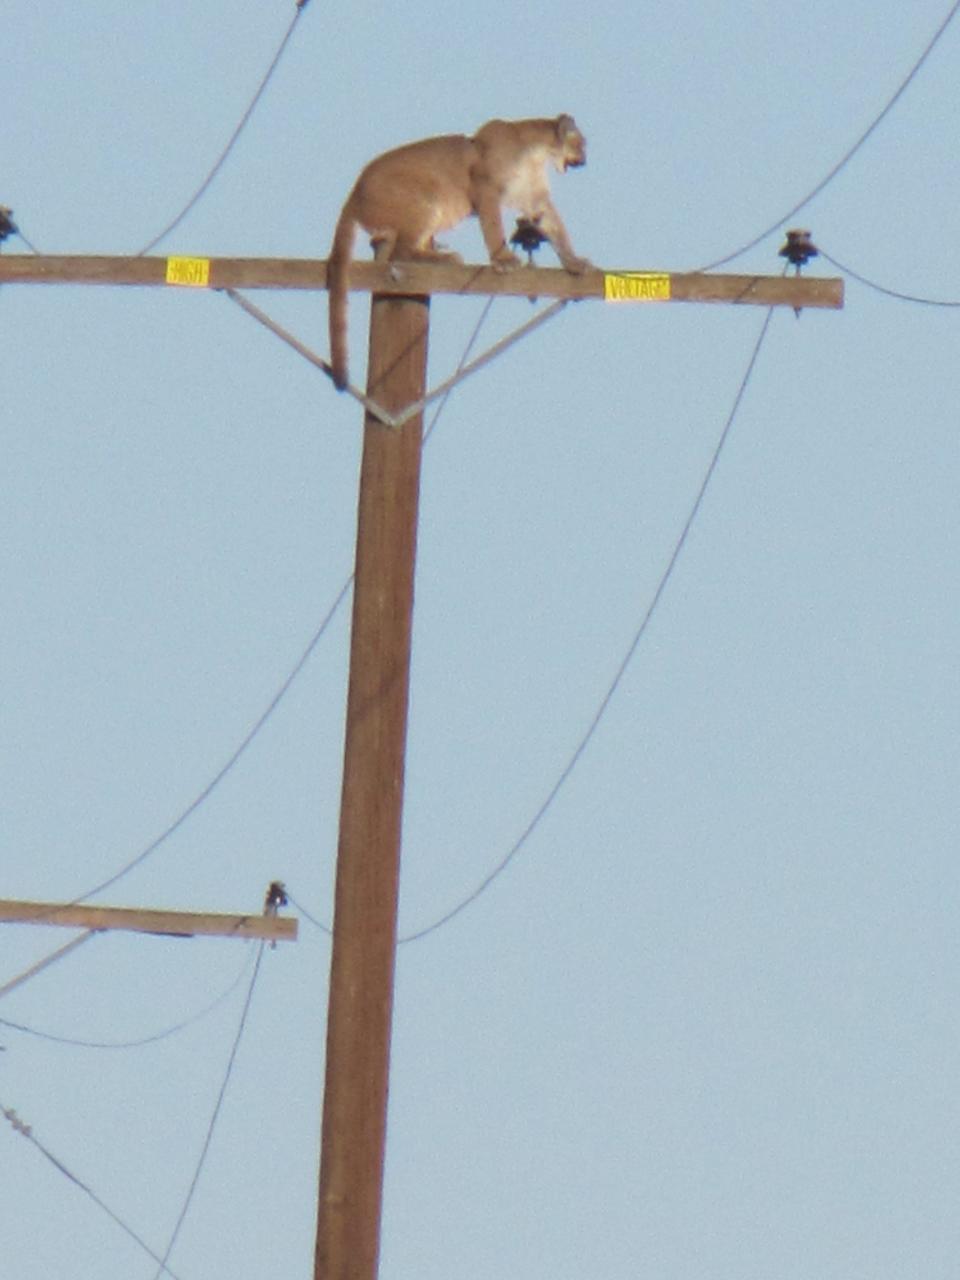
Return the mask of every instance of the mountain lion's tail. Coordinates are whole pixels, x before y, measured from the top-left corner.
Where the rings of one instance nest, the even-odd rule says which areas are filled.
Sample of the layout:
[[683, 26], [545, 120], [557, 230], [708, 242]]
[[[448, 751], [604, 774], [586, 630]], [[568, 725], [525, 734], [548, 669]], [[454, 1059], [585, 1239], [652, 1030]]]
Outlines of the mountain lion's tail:
[[338, 390], [344, 390], [348, 384], [348, 276], [357, 225], [348, 202], [341, 215], [337, 225], [327, 265], [327, 285], [329, 296], [329, 328], [332, 376], [333, 381]]

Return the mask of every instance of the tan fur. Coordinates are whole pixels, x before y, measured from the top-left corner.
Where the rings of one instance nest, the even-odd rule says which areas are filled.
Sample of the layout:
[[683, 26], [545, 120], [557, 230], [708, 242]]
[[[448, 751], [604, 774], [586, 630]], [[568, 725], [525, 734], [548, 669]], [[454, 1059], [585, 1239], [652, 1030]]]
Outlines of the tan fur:
[[362, 171], [340, 214], [328, 262], [327, 275], [332, 374], [336, 387], [344, 390], [348, 376], [347, 329], [348, 274], [356, 231], [361, 227], [368, 232], [377, 259], [403, 261], [459, 260], [458, 255], [438, 250], [434, 236], [456, 226], [470, 215], [477, 215], [492, 264], [503, 271], [520, 265], [505, 243], [501, 211], [505, 207], [536, 223], [554, 247], [565, 269], [579, 275], [589, 268], [589, 261], [576, 256], [549, 191], [548, 164], [562, 172], [586, 163], [586, 141], [569, 114], [554, 119], [488, 122], [471, 138], [461, 135], [442, 136], [412, 143], [379, 156]]

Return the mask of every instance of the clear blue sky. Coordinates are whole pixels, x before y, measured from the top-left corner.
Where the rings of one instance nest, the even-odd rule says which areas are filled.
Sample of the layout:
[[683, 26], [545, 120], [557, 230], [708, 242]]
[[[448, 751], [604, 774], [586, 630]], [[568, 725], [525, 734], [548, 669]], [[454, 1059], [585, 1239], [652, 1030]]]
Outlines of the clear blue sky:
[[[894, 301], [849, 280], [845, 311], [775, 314], [728, 443], [672, 580], [605, 718], [573, 775], [521, 853], [469, 911], [399, 953], [382, 1264], [384, 1280], [509, 1276], [540, 1280], [656, 1276], [668, 1280], [947, 1280], [960, 1255], [957, 978], [959, 458], [957, 312]], [[360, 413], [316, 371], [219, 296], [190, 291], [0, 288], [1, 896], [66, 900], [111, 876], [168, 828], [221, 769], [296, 663], [352, 567]], [[797, 205], [876, 117], [949, 10], [948, 2], [688, 4], [309, 4], [260, 106], [210, 191], [157, 252], [325, 257], [341, 202], [363, 162], [388, 147], [429, 133], [471, 131], [487, 119], [573, 112], [589, 138], [589, 164], [553, 183], [577, 251], [608, 267], [692, 269], [731, 253]], [[568, 761], [637, 630], [699, 487], [765, 317], [751, 307], [625, 308], [583, 303], [563, 314], [455, 393], [424, 456], [400, 931], [417, 931], [465, 898], [515, 842]], [[5, 9], [0, 194], [36, 247], [52, 253], [137, 253], [183, 206], [229, 138], [293, 16], [293, 2], [10, 4]], [[169, 1265], [181, 1279], [311, 1278], [329, 941], [304, 919], [299, 943], [267, 951], [208, 1158]], [[229, 999], [178, 1035], [136, 1050], [80, 1049], [0, 1027], [0, 1101], [158, 1253], [165, 1249], [192, 1179], [240, 1017], [249, 966]], [[239, 764], [186, 822], [101, 901], [182, 909], [256, 911], [275, 877], [319, 920], [331, 919], [348, 638], [343, 612]], [[960, 22], [954, 22], [893, 112], [795, 223], [840, 261], [902, 293], [960, 300], [956, 118]], [[148, 1037], [206, 1007], [253, 961], [250, 945], [103, 935], [0, 1002], [0, 1017], [65, 1037], [107, 1042]], [[0, 1270], [17, 1280], [151, 1280], [157, 1266], [27, 1141], [0, 1124]], [[432, 307], [431, 377], [439, 381], [458, 362], [481, 303], [443, 299]], [[325, 353], [326, 297], [283, 293], [255, 300]], [[0, 985], [69, 938], [63, 930], [1, 928]], [[531, 314], [523, 300], [497, 303], [484, 334], [490, 342]], [[728, 269], [778, 273], [776, 232]], [[366, 305], [353, 299], [354, 373], [362, 374]], [[474, 224], [449, 239], [474, 261], [483, 249]]]

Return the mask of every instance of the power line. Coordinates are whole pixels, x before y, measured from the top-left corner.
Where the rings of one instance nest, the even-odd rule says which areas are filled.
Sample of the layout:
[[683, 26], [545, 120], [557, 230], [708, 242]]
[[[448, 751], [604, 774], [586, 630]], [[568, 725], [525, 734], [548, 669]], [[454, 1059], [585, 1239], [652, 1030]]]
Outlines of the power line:
[[[464, 368], [487, 320], [495, 300], [494, 295], [489, 295], [468, 339], [457, 366], [456, 373]], [[434, 431], [454, 389], [454, 385], [450, 384], [440, 399], [431, 419], [424, 431], [423, 442], [425, 446]], [[290, 903], [309, 923], [328, 936], [332, 936], [332, 929], [317, 918], [292, 895], [287, 887], [286, 892]], [[353, 582], [354, 575], [352, 573], [345, 583], [334, 607], [335, 610]]]
[[[70, 905], [77, 905], [111, 887], [148, 858], [191, 817], [238, 762], [270, 718], [318, 645], [353, 585], [354, 575], [350, 573], [302, 654], [266, 708], [225, 763], [209, 782], [170, 824], [132, 859], [111, 876], [71, 901]], [[468, 340], [457, 369], [463, 369], [489, 315], [495, 298], [491, 295], [487, 300]], [[452, 392], [451, 387], [443, 395], [424, 434], [424, 444], [435, 429]], [[306, 917], [323, 929], [308, 913], [304, 912]]]
[[[417, 941], [435, 932], [471, 905], [488, 889], [519, 853], [546, 815], [582, 757], [608, 709], [644, 636], [678, 561], [717, 467], [748, 385], [751, 379], [773, 315], [773, 307], [766, 315], [729, 413], [693, 503], [650, 602], [609, 686], [591, 720], [552, 788], [514, 844], [482, 881], [455, 906], [427, 926], [398, 938], [398, 945]], [[327, 935], [332, 931], [296, 902], [288, 890], [289, 901], [305, 918]]]
[[319, 930], [329, 936], [332, 936], [332, 929], [313, 915], [300, 903], [295, 899], [287, 886], [287, 894], [290, 904], [306, 919]]
[[155, 1261], [159, 1263], [157, 1277], [165, 1273], [175, 1280], [179, 1280], [177, 1274], [170, 1269], [159, 1255], [84, 1182], [66, 1166], [36, 1138], [30, 1125], [22, 1121], [14, 1110], [5, 1106], [0, 1101], [0, 1113], [10, 1123], [14, 1130], [29, 1141], [54, 1167], [89, 1198], [147, 1254]]
[[960, 9], [960, 0], [956, 0], [928, 43], [899, 86], [875, 118], [842, 157], [814, 187], [807, 195], [776, 221], [735, 251], [699, 269], [703, 271], [711, 271], [736, 259], [755, 247], [812, 202], [847, 165], [880, 125], [912, 82]]
[[352, 577], [346, 582], [298, 660], [270, 702], [226, 762], [202, 790], [168, 826], [131, 860], [110, 876], [71, 901], [69, 905], [77, 905], [111, 887], [141, 864], [175, 833], [204, 802], [218, 785], [231, 771], [268, 721], [321, 640], [352, 583]]
[[[222, 168], [247, 125], [276, 70], [289, 43], [303, 11], [310, 0], [296, 0], [296, 12], [276, 52], [250, 102], [220, 155], [202, 182], [176, 216], [135, 255], [139, 257], [147, 254], [183, 221], [205, 194]], [[32, 254], [39, 256], [40, 251], [17, 226], [13, 231]]]
[[219, 157], [207, 175], [182, 209], [163, 229], [138, 252], [136, 256], [143, 256], [151, 250], [183, 221], [204, 195], [220, 171], [250, 119], [269, 83], [292, 37], [297, 24], [309, 0], [297, 0], [296, 11], [275, 55], [263, 77], [253, 97]]
[[259, 942], [254, 969], [237, 1030], [229, 1056], [225, 1073], [213, 1112], [208, 1127], [195, 1172], [187, 1192], [184, 1203], [155, 1276], [155, 1280], [159, 1279], [167, 1268], [167, 1261], [172, 1251], [192, 1201], [209, 1151], [215, 1129], [233, 1070], [237, 1054], [246, 1024], [264, 953], [265, 942]]
[[861, 284], [884, 295], [900, 301], [932, 307], [953, 308], [960, 307], [960, 300], [945, 300], [904, 293], [883, 285], [866, 277], [832, 257], [825, 251], [820, 249], [819, 254], [822, 258], [844, 274]]
[[[133, 858], [107, 878], [86, 891], [66, 905], [76, 905], [102, 892], [116, 883], [139, 865], [162, 845], [200, 806], [233, 767], [254, 739], [278, 705], [318, 643], [349, 590], [353, 579], [351, 575], [346, 581], [336, 599], [296, 665], [282, 684], [268, 706], [220, 770], [185, 809], [153, 840]], [[411, 941], [430, 932], [458, 912], [483, 890], [486, 886], [507, 864], [525, 841], [552, 802], [553, 797], [563, 784], [566, 777], [565, 773], [528, 829], [522, 835], [514, 849], [508, 853], [502, 863], [469, 899], [429, 927], [399, 941]], [[461, 360], [461, 369], [465, 364], [466, 358], [492, 303], [492, 295], [488, 301]], [[453, 380], [451, 379], [436, 415], [428, 430], [427, 435], [432, 431], [452, 389]], [[770, 317], [768, 313], [762, 334], [766, 332]], [[324, 927], [306, 913], [310, 920], [320, 928]], [[504, 344], [500, 343], [488, 355], [494, 354]], [[545, 318], [553, 309], [549, 309], [540, 318]], [[605, 708], [605, 703], [598, 715], [598, 721]], [[578, 754], [586, 744], [586, 739], [578, 750]], [[587, 740], [593, 731], [594, 725], [588, 732]], [[666, 574], [672, 571], [672, 561]], [[574, 760], [567, 769], [573, 768]], [[686, 537], [686, 529], [681, 540]], [[741, 389], [740, 395], [746, 384]]]
[[502, 873], [522, 849], [546, 815], [582, 757], [608, 709], [620, 685], [657, 608], [687, 540], [717, 466], [753, 372], [773, 315], [773, 308], [769, 308], [727, 418], [690, 511], [672, 550], [666, 566], [643, 617], [611, 682], [588, 726], [553, 786], [536, 812], [513, 845], [476, 888], [456, 905], [430, 924], [399, 939], [402, 944], [417, 941], [438, 930], [478, 899]]
[[[495, 296], [491, 294], [487, 299], [474, 326], [455, 370], [455, 374], [459, 374], [464, 368], [487, 320], [495, 300]], [[452, 384], [444, 392], [430, 421], [425, 429], [423, 438], [425, 446], [433, 433], [454, 389]]]
[[239, 985], [250, 963], [249, 955], [244, 961], [238, 973], [227, 988], [204, 1007], [173, 1025], [151, 1035], [137, 1039], [122, 1041], [97, 1041], [63, 1036], [51, 1033], [1, 1017], [0, 1026], [52, 1043], [66, 1046], [102, 1050], [118, 1050], [138, 1048], [153, 1044], [168, 1038], [205, 1018], [226, 1001]]

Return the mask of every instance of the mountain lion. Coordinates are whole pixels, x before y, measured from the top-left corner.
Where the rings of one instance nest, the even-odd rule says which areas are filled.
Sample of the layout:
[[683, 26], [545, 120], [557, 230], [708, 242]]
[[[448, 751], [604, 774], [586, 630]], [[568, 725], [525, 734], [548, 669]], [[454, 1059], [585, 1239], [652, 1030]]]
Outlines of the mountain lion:
[[327, 267], [332, 378], [339, 390], [346, 388], [348, 376], [347, 329], [348, 275], [357, 228], [368, 231], [376, 259], [402, 261], [461, 261], [458, 255], [438, 249], [433, 238], [474, 214], [478, 217], [493, 268], [506, 271], [519, 265], [519, 260], [505, 244], [501, 208], [514, 210], [533, 223], [552, 244], [565, 270], [578, 275], [590, 268], [590, 262], [576, 255], [549, 192], [548, 163], [560, 171], [586, 164], [586, 141], [571, 115], [562, 114], [556, 118], [487, 122], [473, 137], [450, 135], [421, 140], [381, 154], [362, 171], [340, 214]]

